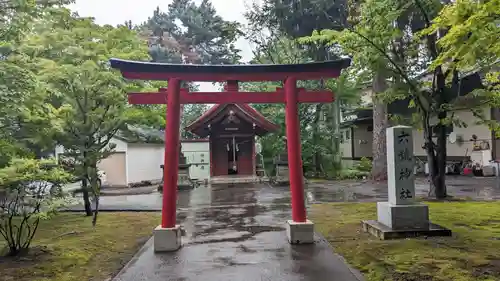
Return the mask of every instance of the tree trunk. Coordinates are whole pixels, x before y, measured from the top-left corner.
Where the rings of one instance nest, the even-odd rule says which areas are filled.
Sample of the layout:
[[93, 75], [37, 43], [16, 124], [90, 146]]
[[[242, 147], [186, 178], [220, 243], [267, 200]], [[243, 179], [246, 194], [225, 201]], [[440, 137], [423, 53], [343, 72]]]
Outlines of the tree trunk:
[[[434, 166], [432, 170], [429, 170], [431, 180], [430, 181], [430, 185], [429, 196], [433, 196], [437, 199], [443, 199], [447, 197], [445, 177], [446, 177], [446, 153], [447, 139], [445, 122], [447, 117], [447, 112], [444, 106], [450, 102], [449, 98], [450, 96], [446, 84], [447, 75], [443, 71], [442, 65], [438, 65], [434, 70], [434, 74], [432, 86], [432, 96], [436, 97], [437, 102], [434, 106], [438, 109], [437, 115], [439, 121], [437, 133], [437, 145], [434, 149], [436, 157], [433, 162]], [[434, 60], [438, 58], [440, 50], [437, 45], [438, 34], [435, 33], [427, 35], [426, 45], [432, 59]], [[452, 84], [459, 86], [459, 78], [457, 69], [453, 69], [453, 75]], [[429, 115], [425, 120], [427, 124], [426, 128], [428, 132], [428, 141], [432, 142], [432, 132], [429, 125]], [[452, 87], [454, 97], [460, 87]], [[441, 37], [448, 31], [444, 30], [440, 30]]]
[[[85, 213], [86, 211], [86, 216], [92, 216], [93, 213], [89, 196], [88, 177], [89, 179], [88, 170], [87, 156], [88, 157], [86, 150], [82, 151], [83, 164], [82, 171], [83, 169], [82, 183], [82, 190], [84, 203]], [[85, 143], [85, 148], [87, 148], [89, 144]]]
[[[319, 146], [320, 135], [319, 132], [319, 128], [321, 121], [322, 105], [324, 104], [317, 104], [315, 110], [313, 133], [313, 142], [316, 147]], [[315, 149], [314, 155], [315, 177], [319, 178], [321, 174], [321, 153], [322, 152], [317, 149]]]
[[82, 189], [84, 205], [86, 216], [92, 216], [92, 214], [93, 214], [90, 200], [88, 186], [87, 177], [86, 174], [82, 180]]
[[446, 162], [447, 154], [446, 152], [447, 148], [447, 144], [446, 125], [438, 125], [439, 131], [440, 131], [437, 138], [437, 174], [434, 181], [435, 191], [434, 195], [436, 199], [443, 199], [447, 197], [446, 186]]
[[93, 214], [92, 226], [96, 226], [99, 210], [100, 191], [100, 187], [101, 187], [98, 183], [97, 163], [93, 163], [89, 166], [91, 166], [90, 173], [89, 171], [91, 187], [93, 198], [95, 202], [95, 208]]
[[429, 189], [428, 196], [438, 199], [443, 199], [447, 197], [445, 180], [446, 172], [446, 127], [439, 125], [439, 132], [437, 140], [437, 145], [434, 144], [432, 136], [432, 131], [427, 117], [424, 117], [424, 133], [425, 143], [424, 148], [426, 152], [427, 156], [429, 171]]
[[372, 179], [378, 181], [387, 180], [387, 164], [386, 133], [386, 129], [388, 126], [387, 105], [376, 95], [387, 90], [387, 84], [383, 72], [377, 71], [373, 79], [373, 91], [372, 95], [373, 105], [373, 142], [372, 151], [373, 161], [371, 175]]
[[340, 110], [340, 101], [341, 100], [337, 99], [332, 103], [331, 108], [332, 128], [333, 132], [332, 143], [333, 165], [334, 172], [337, 176], [342, 167], [341, 162], [340, 139], [340, 121], [341, 117]]
[[95, 209], [92, 221], [92, 224], [95, 228], [97, 221], [97, 219], [99, 211], [99, 196], [96, 196], [95, 199]]
[[21, 250], [19, 247], [15, 246], [11, 246], [13, 245], [9, 246], [9, 250], [7, 256], [12, 257], [16, 257], [14, 256], [20, 255], [18, 254], [22, 251]]

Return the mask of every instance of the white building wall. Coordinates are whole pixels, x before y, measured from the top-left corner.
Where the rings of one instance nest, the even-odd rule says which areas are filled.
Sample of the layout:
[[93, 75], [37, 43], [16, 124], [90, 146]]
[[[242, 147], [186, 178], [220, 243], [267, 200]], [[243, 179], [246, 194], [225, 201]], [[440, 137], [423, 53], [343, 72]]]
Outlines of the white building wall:
[[[480, 120], [473, 115], [469, 110], [465, 111], [459, 111], [455, 112], [455, 118], [459, 119], [467, 124], [467, 127], [462, 127], [454, 126], [453, 131], [458, 137], [462, 137], [463, 143], [456, 142], [454, 143], [447, 142], [447, 156], [470, 156], [473, 148], [473, 142], [469, 140], [472, 139], [472, 135], [476, 135], [479, 143], [486, 140], [489, 144], [490, 148], [492, 148], [492, 136], [491, 131], [487, 125], [481, 124], [477, 124]], [[414, 154], [418, 156], [423, 156], [427, 154], [422, 147], [424, 143], [423, 131], [415, 129], [413, 132], [414, 148]], [[490, 119], [490, 110], [486, 107], [483, 114], [486, 119]]]
[[[479, 143], [483, 141], [487, 141], [492, 149], [492, 137], [490, 128], [483, 124], [476, 124], [481, 121], [473, 116], [472, 112], [468, 111], [459, 111], [455, 112], [455, 117], [467, 124], [467, 127], [462, 127], [454, 126], [453, 131], [457, 136], [462, 138], [464, 142], [457, 142], [453, 143], [447, 142], [447, 156], [460, 157], [470, 156], [473, 148], [472, 135], [476, 135]], [[354, 142], [354, 157], [372, 157], [372, 132], [367, 131], [367, 125], [357, 125], [354, 129], [354, 138], [350, 139]], [[414, 156], [426, 156], [426, 152], [422, 147], [424, 143], [423, 130], [415, 128], [413, 130]], [[340, 146], [345, 158], [350, 157], [344, 155], [352, 155], [351, 143], [345, 142]], [[483, 114], [486, 119], [490, 119], [490, 110], [486, 107]]]
[[112, 150], [115, 152], [126, 152], [127, 150], [128, 143], [125, 142], [121, 140], [114, 138], [113, 137], [110, 141], [110, 144], [114, 144], [117, 146]]
[[186, 158], [187, 163], [191, 164], [190, 168], [190, 178], [197, 180], [204, 180], [210, 178], [210, 158], [209, 141], [183, 141], [181, 144], [181, 150]]
[[164, 144], [143, 144], [129, 143], [127, 153], [127, 175], [129, 184], [136, 183], [143, 181], [153, 181], [151, 182], [161, 181], [162, 177], [162, 170], [159, 166], [163, 164], [164, 152]]
[[106, 175], [104, 184], [109, 186], [118, 187], [126, 187], [128, 184], [127, 180], [126, 159], [126, 152], [114, 152], [106, 158], [101, 160], [97, 165], [98, 169], [105, 172]]
[[[112, 153], [108, 158], [104, 159], [99, 162], [97, 167], [108, 175], [109, 175], [109, 182], [104, 183], [106, 184], [121, 186], [126, 186], [128, 182], [128, 173], [127, 168], [128, 162], [125, 157], [122, 157], [122, 154], [127, 154], [127, 150], [128, 144], [120, 139], [112, 138], [108, 144], [114, 144], [115, 146]], [[58, 159], [59, 154], [63, 154], [65, 150], [64, 146], [59, 145], [55, 147], [55, 158]]]
[[353, 131], [353, 135], [351, 139], [353, 143], [354, 152], [350, 152], [353, 154], [353, 158], [370, 157], [372, 156], [373, 132], [368, 129], [373, 126], [370, 124], [357, 124]]

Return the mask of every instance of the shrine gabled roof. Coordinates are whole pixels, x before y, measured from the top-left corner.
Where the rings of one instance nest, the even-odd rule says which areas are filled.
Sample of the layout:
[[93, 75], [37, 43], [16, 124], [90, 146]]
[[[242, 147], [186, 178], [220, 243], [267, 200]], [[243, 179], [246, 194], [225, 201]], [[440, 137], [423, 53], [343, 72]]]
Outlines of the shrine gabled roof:
[[120, 59], [112, 58], [110, 62], [112, 68], [119, 69], [124, 77], [128, 79], [157, 80], [167, 80], [171, 78], [177, 78], [186, 81], [226, 81], [230, 80], [245, 81], [281, 81], [292, 76], [299, 80], [312, 80], [326, 78], [337, 78], [340, 74], [341, 70], [350, 66], [350, 59], [346, 58], [320, 62], [315, 62], [296, 64], [250, 64], [228, 65], [175, 64], [124, 60]]
[[186, 127], [185, 129], [194, 133], [198, 129], [211, 123], [212, 120], [229, 105], [233, 105], [237, 108], [244, 114], [250, 118], [257, 126], [263, 129], [268, 132], [272, 132], [278, 130], [279, 126], [268, 120], [259, 112], [251, 106], [247, 104], [216, 104], [197, 119]]

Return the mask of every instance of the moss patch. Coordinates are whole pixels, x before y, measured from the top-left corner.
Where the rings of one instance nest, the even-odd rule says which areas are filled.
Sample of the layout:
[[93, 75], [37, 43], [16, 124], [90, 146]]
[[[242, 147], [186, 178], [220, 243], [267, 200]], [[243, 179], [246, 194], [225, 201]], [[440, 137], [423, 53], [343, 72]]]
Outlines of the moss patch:
[[[160, 215], [156, 213], [100, 213], [97, 226], [93, 229], [90, 218], [79, 214], [64, 213], [49, 221], [44, 221], [40, 225], [33, 243], [33, 247], [27, 255], [15, 258], [0, 257], [0, 280], [31, 281], [65, 281], [76, 280], [103, 281], [115, 274], [129, 261], [134, 254], [147, 240], [151, 236], [153, 228], [160, 222]], [[1, 240], [0, 247], [3, 247]]]
[[350, 264], [364, 273], [367, 280], [392, 280], [396, 281], [429, 280], [465, 281], [474, 280], [500, 280], [500, 202], [429, 202], [430, 215], [433, 222], [451, 229], [453, 233], [453, 237], [411, 239], [382, 241], [362, 231], [361, 226], [361, 220], [376, 219], [376, 203], [339, 203], [313, 205], [311, 216], [315, 223], [316, 230], [323, 234], [338, 254], [343, 255]]

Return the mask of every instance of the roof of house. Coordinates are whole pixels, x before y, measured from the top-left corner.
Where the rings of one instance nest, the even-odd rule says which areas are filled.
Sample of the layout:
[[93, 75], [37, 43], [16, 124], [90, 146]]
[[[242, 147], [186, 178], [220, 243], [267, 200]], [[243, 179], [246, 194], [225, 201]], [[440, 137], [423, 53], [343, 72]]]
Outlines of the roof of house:
[[117, 131], [114, 137], [125, 142], [130, 143], [164, 143], [165, 140], [164, 131], [156, 129], [151, 128], [134, 126], [130, 125], [126, 125], [126, 128]]
[[[484, 103], [482, 97], [467, 95], [476, 89], [484, 87], [482, 78], [479, 72], [474, 72], [460, 78], [459, 90], [454, 91], [455, 96], [451, 97], [454, 99], [456, 105], [468, 105], [471, 107]], [[369, 104], [362, 108], [354, 108], [349, 110], [348, 114], [357, 115], [357, 118], [340, 122], [342, 127], [348, 127], [358, 123], [365, 123], [373, 118], [372, 104]], [[409, 107], [410, 99], [406, 98], [407, 99], [396, 100], [388, 104], [388, 113], [396, 115], [405, 115], [416, 111], [416, 107]], [[424, 75], [421, 75], [420, 78], [424, 78]]]
[[226, 108], [231, 105], [234, 105], [237, 109], [257, 126], [268, 132], [279, 130], [279, 126], [266, 119], [263, 115], [248, 104], [217, 104], [208, 110], [201, 116], [193, 122], [186, 127], [185, 129], [192, 132], [196, 134], [199, 130], [209, 125], [214, 119], [217, 116]]

